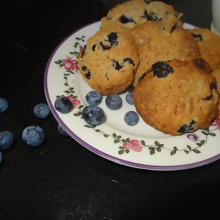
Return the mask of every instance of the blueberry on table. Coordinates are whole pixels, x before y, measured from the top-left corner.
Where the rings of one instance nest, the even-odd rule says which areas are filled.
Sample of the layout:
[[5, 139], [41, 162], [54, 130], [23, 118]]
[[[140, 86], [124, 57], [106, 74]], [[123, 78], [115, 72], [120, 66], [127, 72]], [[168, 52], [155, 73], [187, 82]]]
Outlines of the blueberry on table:
[[111, 94], [107, 95], [107, 96], [105, 100], [106, 105], [109, 109], [113, 110], [117, 110], [121, 108], [122, 106], [122, 98], [117, 94]]
[[57, 127], [59, 134], [63, 135], [64, 136], [68, 136], [68, 134], [63, 128], [63, 127], [58, 124], [58, 127]]
[[50, 110], [47, 104], [43, 103], [38, 103], [40, 104], [35, 105], [33, 111], [36, 117], [41, 118], [41, 119], [45, 118], [49, 115], [50, 111]]
[[132, 91], [129, 91], [126, 95], [125, 99], [128, 104], [133, 105], [134, 104], [133, 99]]
[[44, 131], [41, 127], [32, 125], [33, 126], [29, 126], [24, 129], [22, 133], [22, 141], [23, 139], [26, 143], [27, 144], [31, 146], [38, 146], [44, 141], [45, 137]]
[[73, 105], [71, 101], [66, 97], [59, 97], [55, 100], [55, 104], [54, 105], [56, 110], [60, 112], [60, 113], [64, 113], [64, 114], [68, 113], [73, 109]]
[[1, 131], [0, 134], [0, 150], [5, 150], [10, 148], [13, 142], [14, 138], [13, 134], [9, 131]]
[[89, 91], [86, 96], [86, 100], [89, 104], [94, 105], [98, 105], [100, 104], [102, 100], [102, 96], [99, 92], [95, 91]]
[[124, 117], [124, 121], [125, 121], [127, 125], [132, 126], [137, 124], [139, 120], [139, 118], [138, 114], [134, 111], [130, 111], [126, 113]]
[[82, 112], [82, 116], [83, 118], [88, 124], [96, 126], [96, 125], [100, 125], [101, 124], [105, 121], [106, 117], [105, 113], [104, 113], [103, 109], [96, 105], [89, 105], [85, 107]]
[[7, 110], [8, 108], [8, 103], [6, 99], [4, 98], [0, 98], [0, 113], [1, 113]]

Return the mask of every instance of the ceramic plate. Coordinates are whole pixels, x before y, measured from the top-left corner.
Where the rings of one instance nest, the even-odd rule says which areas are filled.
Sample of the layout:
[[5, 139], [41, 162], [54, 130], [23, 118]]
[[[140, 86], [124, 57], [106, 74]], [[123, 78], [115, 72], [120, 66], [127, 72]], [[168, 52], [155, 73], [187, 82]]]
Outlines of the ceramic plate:
[[[120, 110], [113, 111], [108, 109], [105, 105], [104, 96], [101, 105], [107, 116], [106, 122], [100, 125], [95, 127], [88, 124], [82, 119], [81, 115], [83, 107], [87, 104], [85, 96], [91, 89], [82, 78], [76, 64], [76, 56], [80, 48], [86, 44], [86, 40], [98, 30], [100, 26], [100, 22], [95, 22], [84, 27], [66, 37], [54, 50], [47, 64], [45, 72], [44, 85], [46, 98], [52, 113], [60, 125], [66, 130], [69, 135], [87, 149], [100, 156], [119, 164], [142, 169], [159, 170], [174, 170], [187, 169], [204, 165], [212, 162], [220, 158], [220, 149], [219, 145], [220, 141], [220, 120], [216, 120], [207, 130], [201, 130], [180, 136], [171, 136], [160, 132], [145, 123], [141, 119], [137, 125], [133, 126], [128, 126], [124, 121], [124, 114], [130, 110], [135, 110], [135, 107], [126, 103], [125, 98], [126, 93], [122, 94], [123, 106]], [[69, 114], [63, 114], [57, 111], [53, 106], [57, 96], [65, 96], [70, 98], [75, 107]], [[185, 24], [185, 28], [192, 28], [193, 25]]]

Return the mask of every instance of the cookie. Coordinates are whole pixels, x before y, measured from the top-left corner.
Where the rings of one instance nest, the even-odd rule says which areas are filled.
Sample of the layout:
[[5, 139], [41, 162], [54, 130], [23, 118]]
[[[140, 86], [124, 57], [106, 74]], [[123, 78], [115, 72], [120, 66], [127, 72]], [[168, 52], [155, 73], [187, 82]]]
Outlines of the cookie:
[[98, 31], [95, 35], [88, 39], [86, 46], [82, 51], [80, 56], [78, 58], [78, 65], [82, 74], [82, 76], [89, 85], [94, 89], [104, 95], [123, 92], [133, 81], [134, 77], [137, 67], [139, 61], [136, 48], [133, 37], [126, 31], [121, 32], [114, 28], [106, 28]]
[[[212, 73], [216, 79], [217, 84], [217, 88], [219, 95], [220, 93], [220, 69], [215, 69]], [[220, 103], [219, 101], [218, 108], [218, 118], [220, 118]]]
[[201, 54], [202, 58], [208, 62], [210, 66], [213, 70], [220, 66], [220, 36], [212, 32], [208, 29], [202, 28], [195, 28], [197, 29], [188, 30], [188, 31], [194, 38], [198, 44]]
[[218, 93], [216, 87], [216, 82], [207, 64], [201, 59], [193, 61], [184, 61], [176, 60], [165, 62], [160, 61], [153, 64], [151, 70], [147, 72], [135, 89], [133, 95], [134, 103], [137, 111], [145, 122], [162, 132], [173, 135], [180, 135], [185, 133], [192, 132], [198, 129], [206, 129], [216, 117], [218, 112]]
[[143, 73], [147, 71], [151, 68], [152, 64], [158, 61], [166, 61], [170, 60], [177, 59], [185, 61], [188, 61], [201, 58], [199, 48], [197, 44], [193, 38], [192, 35], [182, 28], [177, 28], [170, 32], [171, 31], [161, 29], [157, 22], [149, 21], [138, 25], [131, 30], [132, 35], [134, 36], [137, 47], [138, 52], [140, 59], [140, 64], [136, 73], [134, 85], [136, 86], [140, 77]]
[[174, 10], [173, 6], [167, 4], [159, 1], [150, 2], [145, 0], [138, 0], [134, 1], [127, 1], [117, 5], [108, 12], [106, 16], [101, 19], [101, 28], [111, 25], [118, 26], [122, 28], [132, 28], [138, 24], [142, 23], [146, 21], [161, 21], [162, 24], [163, 22], [164, 28], [168, 28], [170, 29], [174, 26], [179, 25], [177, 26], [182, 26], [182, 21], [181, 23], [179, 19], [181, 15]]

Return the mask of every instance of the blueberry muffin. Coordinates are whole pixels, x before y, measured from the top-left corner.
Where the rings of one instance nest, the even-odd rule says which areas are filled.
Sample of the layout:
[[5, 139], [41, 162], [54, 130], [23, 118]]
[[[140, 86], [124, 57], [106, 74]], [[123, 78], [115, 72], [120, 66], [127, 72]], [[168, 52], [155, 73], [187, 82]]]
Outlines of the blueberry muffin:
[[174, 10], [173, 6], [167, 4], [159, 1], [149, 2], [151, 1], [141, 0], [137, 0], [135, 1], [127, 1], [117, 5], [108, 12], [106, 16], [101, 19], [101, 28], [111, 25], [118, 26], [122, 28], [132, 28], [138, 24], [142, 23], [146, 21], [159, 21], [164, 24], [163, 25], [165, 29], [171, 29], [176, 26], [182, 26], [182, 22], [180, 20], [181, 14], [179, 14]]
[[199, 48], [197, 44], [193, 38], [192, 35], [182, 28], [177, 28], [172, 30], [172, 32], [165, 30], [161, 29], [161, 26], [156, 22], [148, 21], [138, 25], [131, 30], [131, 32], [134, 37], [140, 59], [140, 64], [136, 73], [134, 85], [136, 86], [140, 77], [143, 73], [147, 71], [151, 68], [152, 64], [158, 61], [166, 61], [170, 60], [177, 59], [185, 61], [188, 61], [201, 58]]
[[192, 132], [198, 129], [206, 129], [216, 117], [218, 113], [218, 95], [216, 82], [207, 64], [201, 59], [198, 60], [190, 61], [184, 61], [176, 60], [165, 62], [160, 61], [153, 64], [151, 70], [145, 73], [134, 91], [133, 96], [136, 109], [145, 122], [162, 132], [173, 135], [180, 135], [185, 133]]
[[[219, 95], [220, 93], [220, 69], [215, 69], [212, 73], [216, 79], [217, 84], [217, 88]], [[219, 101], [218, 108], [218, 118], [220, 118], [220, 103]]]
[[94, 89], [104, 95], [123, 92], [129, 85], [133, 83], [134, 77], [139, 61], [136, 48], [133, 37], [127, 31], [119, 32], [116, 28], [110, 27], [103, 29], [99, 30], [95, 35], [88, 39], [86, 46], [81, 52], [78, 58], [78, 65], [80, 69], [82, 76], [89, 85]]
[[220, 36], [219, 36], [216, 34], [207, 29], [203, 28], [195, 28], [197, 29], [188, 30], [188, 31], [194, 38], [198, 44], [201, 54], [202, 58], [208, 62], [210, 66], [213, 70], [220, 66]]

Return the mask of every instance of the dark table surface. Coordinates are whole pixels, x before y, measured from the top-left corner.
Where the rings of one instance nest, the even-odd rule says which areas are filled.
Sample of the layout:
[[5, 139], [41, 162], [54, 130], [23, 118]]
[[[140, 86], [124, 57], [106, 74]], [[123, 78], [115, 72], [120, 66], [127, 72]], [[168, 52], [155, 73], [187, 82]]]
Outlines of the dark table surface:
[[[14, 219], [19, 220], [65, 220], [71, 219], [92, 220], [104, 219], [111, 220], [136, 219], [161, 216], [165, 218], [186, 216], [211, 217], [218, 213], [219, 206], [220, 166], [220, 161], [200, 167], [187, 170], [162, 172], [158, 171], [142, 170], [122, 166], [99, 157], [86, 149], [69, 137], [64, 137], [58, 134], [56, 121], [51, 114], [47, 119], [41, 120], [35, 117], [32, 112], [33, 106], [41, 102], [46, 102], [44, 94], [43, 81], [45, 66], [52, 51], [63, 38], [76, 29], [93, 21], [99, 20], [106, 12], [106, 11], [120, 1], [111, 0], [73, 1], [74, 0], [56, 1], [2, 0], [0, 4], [1, 44], [0, 75], [0, 96], [9, 99], [9, 110], [0, 116], [0, 130], [10, 130], [15, 135], [15, 141], [13, 146], [9, 151], [3, 152], [4, 160], [0, 167], [0, 220]], [[184, 13], [184, 21], [202, 27], [210, 28], [211, 16], [211, 0], [201, 0], [166, 0]], [[21, 133], [24, 127], [35, 123], [45, 129], [46, 137], [45, 142], [37, 148], [28, 147], [21, 139]]]

